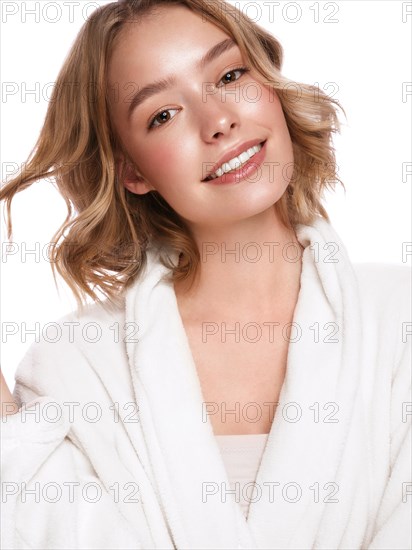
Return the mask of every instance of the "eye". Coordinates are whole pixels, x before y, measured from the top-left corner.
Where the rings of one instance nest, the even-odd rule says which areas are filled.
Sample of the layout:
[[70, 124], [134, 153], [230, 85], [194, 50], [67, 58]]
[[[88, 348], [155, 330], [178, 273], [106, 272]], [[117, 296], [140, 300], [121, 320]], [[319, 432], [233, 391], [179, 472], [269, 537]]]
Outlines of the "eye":
[[163, 122], [169, 122], [167, 121], [171, 119], [169, 118], [159, 118], [161, 117], [172, 111], [178, 111], [178, 109], [163, 109], [157, 113], [151, 120], [149, 125], [149, 129], [156, 128], [164, 124], [160, 124], [158, 125], [154, 124], [158, 119], [158, 118]]
[[[170, 113], [170, 111], [177, 111], [180, 109], [163, 109], [157, 113], [151, 120], [148, 127], [149, 130], [160, 127], [165, 124], [162, 123], [166, 123], [171, 119], [167, 117], [167, 113]], [[244, 74], [251, 70], [247, 67], [239, 67], [226, 72], [224, 76], [219, 80], [221, 81], [229, 75], [239, 72], [242, 74], [237, 78], [232, 81], [228, 82], [224, 82], [224, 84], [229, 84], [238, 80]], [[162, 122], [159, 124], [155, 124], [159, 120]]]
[[[251, 70], [247, 67], [239, 67], [241, 68], [236, 68], [229, 71], [225, 73], [225, 75], [219, 80], [221, 81], [229, 75], [230, 75], [233, 73], [240, 72], [241, 74], [241, 76], [246, 73], [250, 71]], [[224, 84], [229, 84], [234, 81], [230, 81], [232, 82], [224, 82]], [[235, 81], [239, 80], [240, 77], [233, 80]]]

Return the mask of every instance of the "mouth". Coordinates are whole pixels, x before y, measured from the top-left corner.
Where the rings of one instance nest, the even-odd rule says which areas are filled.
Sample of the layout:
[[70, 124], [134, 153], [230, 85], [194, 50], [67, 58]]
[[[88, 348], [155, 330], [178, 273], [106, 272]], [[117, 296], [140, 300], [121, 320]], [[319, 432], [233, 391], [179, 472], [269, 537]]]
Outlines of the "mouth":
[[262, 162], [266, 154], [266, 147], [267, 139], [246, 150], [237, 157], [231, 160], [227, 163], [223, 163], [214, 173], [210, 174], [202, 180], [202, 183], [210, 183], [214, 184], [229, 183], [237, 183], [257, 170]]

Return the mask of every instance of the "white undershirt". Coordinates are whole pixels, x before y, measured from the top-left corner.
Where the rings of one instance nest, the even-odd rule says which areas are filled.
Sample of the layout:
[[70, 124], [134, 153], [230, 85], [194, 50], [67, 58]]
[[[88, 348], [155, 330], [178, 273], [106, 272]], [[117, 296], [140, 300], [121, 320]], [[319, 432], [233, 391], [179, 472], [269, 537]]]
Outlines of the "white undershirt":
[[[230, 486], [226, 490], [226, 502], [229, 498], [233, 498], [240, 506], [246, 518], [249, 510], [250, 502], [257, 498], [254, 494], [254, 485], [246, 485], [255, 482], [263, 453], [267, 440], [269, 434], [249, 434], [245, 435], [215, 435], [224, 462], [228, 477]], [[221, 492], [224, 499], [225, 493], [225, 488], [223, 487]], [[231, 490], [236, 492], [229, 492]]]

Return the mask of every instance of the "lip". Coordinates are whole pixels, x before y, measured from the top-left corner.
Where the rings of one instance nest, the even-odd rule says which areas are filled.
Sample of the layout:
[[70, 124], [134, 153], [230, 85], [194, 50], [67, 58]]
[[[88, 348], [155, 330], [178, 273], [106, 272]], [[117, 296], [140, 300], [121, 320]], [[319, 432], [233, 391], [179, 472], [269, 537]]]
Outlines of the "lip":
[[[263, 141], [258, 141], [254, 140], [254, 142], [247, 142], [254, 144], [247, 146], [245, 150], [240, 147], [240, 153], [255, 145], [263, 143], [263, 147], [259, 152], [249, 159], [249, 161], [240, 168], [230, 173], [226, 173], [219, 177], [214, 179], [201, 182], [210, 185], [208, 184], [218, 185], [234, 183], [238, 183], [242, 180], [252, 175], [261, 165], [266, 155], [266, 150], [267, 140]], [[234, 157], [229, 156], [228, 160]], [[217, 165], [217, 168], [221, 165]]]
[[218, 168], [222, 166], [222, 165], [235, 157], [237, 157], [242, 153], [246, 151], [252, 147], [261, 143], [265, 140], [262, 139], [255, 139], [243, 143], [239, 145], [233, 149], [224, 154], [220, 159], [208, 172], [202, 181], [203, 183], [207, 177], [216, 172]]

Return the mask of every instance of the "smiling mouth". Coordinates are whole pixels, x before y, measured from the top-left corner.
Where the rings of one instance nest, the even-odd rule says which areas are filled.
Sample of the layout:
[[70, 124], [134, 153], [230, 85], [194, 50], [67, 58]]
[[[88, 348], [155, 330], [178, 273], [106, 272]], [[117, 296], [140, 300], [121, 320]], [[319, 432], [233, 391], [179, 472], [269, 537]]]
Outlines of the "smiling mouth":
[[[204, 182], [212, 181], [227, 174], [231, 174], [235, 172], [239, 171], [247, 164], [251, 161], [258, 152], [255, 152], [251, 157], [236, 168], [229, 170], [231, 171], [224, 172], [219, 176], [215, 173], [208, 176], [201, 181]], [[259, 144], [261, 148], [263, 148], [267, 140], [265, 140]]]

